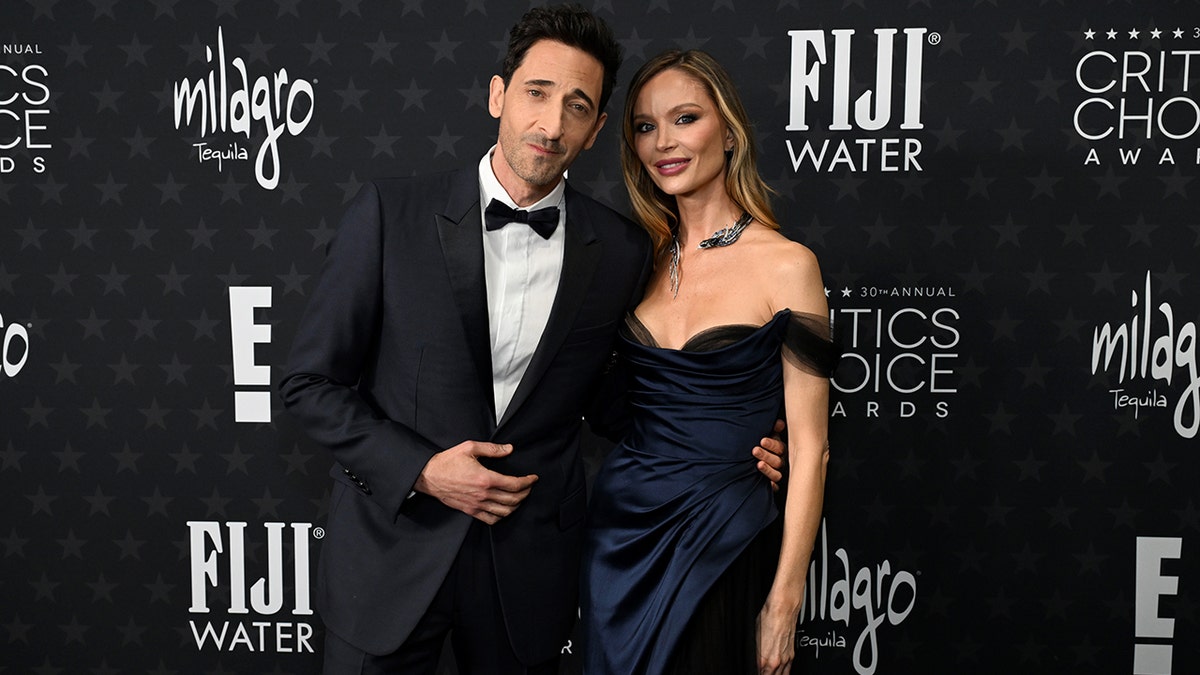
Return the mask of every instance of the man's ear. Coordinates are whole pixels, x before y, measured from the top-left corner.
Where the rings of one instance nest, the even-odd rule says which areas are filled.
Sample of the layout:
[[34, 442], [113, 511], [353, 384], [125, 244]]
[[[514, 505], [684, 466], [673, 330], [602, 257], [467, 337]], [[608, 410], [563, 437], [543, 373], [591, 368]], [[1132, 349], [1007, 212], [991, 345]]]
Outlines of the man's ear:
[[488, 106], [489, 112], [494, 119], [500, 119], [503, 108], [505, 88], [504, 80], [498, 75], [494, 75], [489, 84], [489, 89]]
[[590, 149], [594, 143], [600, 131], [603, 127], [607, 118], [607, 113], [601, 113], [598, 117], [593, 130], [591, 134], [583, 146], [583, 149]]

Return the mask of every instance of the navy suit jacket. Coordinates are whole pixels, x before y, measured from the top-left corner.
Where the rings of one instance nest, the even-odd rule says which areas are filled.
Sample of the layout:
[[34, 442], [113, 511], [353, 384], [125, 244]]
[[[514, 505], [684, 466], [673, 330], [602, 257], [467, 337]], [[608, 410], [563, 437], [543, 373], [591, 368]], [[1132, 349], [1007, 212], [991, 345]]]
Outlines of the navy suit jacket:
[[567, 187], [564, 263], [548, 324], [503, 419], [495, 422], [477, 171], [473, 169], [408, 179], [378, 181], [364, 186], [344, 216], [296, 334], [280, 391], [286, 407], [311, 438], [334, 453], [334, 483], [318, 575], [317, 606], [328, 629], [367, 653], [390, 654], [406, 639], [444, 580], [472, 519], [424, 494], [407, 497], [431, 455], [468, 439], [513, 444], [512, 454], [487, 466], [508, 475], [537, 474], [540, 478], [521, 507], [489, 529], [507, 631], [517, 656], [530, 664], [554, 657], [567, 640], [577, 611], [578, 568], [586, 504], [584, 470], [578, 449], [582, 420], [610, 354], [621, 319], [640, 297], [649, 265], [649, 242], [642, 230], [618, 213]]

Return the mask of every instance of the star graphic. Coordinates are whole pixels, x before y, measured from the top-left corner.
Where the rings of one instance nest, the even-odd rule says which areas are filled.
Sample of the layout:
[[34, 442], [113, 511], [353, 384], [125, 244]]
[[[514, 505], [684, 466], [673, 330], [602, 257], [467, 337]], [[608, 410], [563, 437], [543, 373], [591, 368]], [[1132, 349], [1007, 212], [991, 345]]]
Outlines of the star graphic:
[[400, 136], [393, 136], [388, 134], [385, 126], [381, 123], [379, 134], [366, 138], [374, 147], [372, 157], [384, 154], [390, 157], [395, 157], [393, 146], [400, 138]]
[[318, 129], [316, 136], [309, 136], [305, 138], [313, 147], [311, 157], [314, 158], [321, 154], [331, 158], [333, 157], [332, 148], [333, 143], [337, 141], [338, 137], [326, 135], [322, 124]]
[[304, 292], [303, 283], [311, 275], [299, 274], [294, 263], [292, 263], [288, 273], [283, 275], [277, 275], [276, 277], [285, 284], [283, 292], [285, 296], [293, 292], [303, 296]]
[[149, 150], [149, 145], [157, 139], [153, 137], [146, 137], [143, 133], [139, 125], [135, 130], [134, 135], [123, 139], [130, 147], [129, 159], [140, 156], [150, 159], [151, 157]]
[[72, 63], [76, 63], [85, 68], [87, 67], [85, 58], [87, 51], [91, 49], [91, 45], [84, 45], [80, 44], [76, 34], [72, 32], [69, 44], [58, 46], [66, 55], [65, 65], [69, 67]]
[[1006, 33], [1001, 33], [1007, 43], [1005, 53], [1006, 55], [1011, 52], [1017, 50], [1028, 54], [1028, 42], [1033, 37], [1034, 33], [1023, 31], [1021, 27], [1019, 19], [1012, 30]]
[[215, 235], [218, 231], [207, 227], [203, 218], [198, 221], [197, 227], [186, 229], [187, 233], [193, 238], [192, 251], [203, 246], [207, 248], [211, 251], [214, 250], [212, 240]]
[[106, 79], [100, 91], [96, 92], [91, 92], [94, 97], [96, 97], [98, 102], [97, 113], [103, 112], [106, 109], [110, 109], [115, 113], [119, 113], [116, 102], [124, 93], [112, 90]]
[[425, 110], [423, 101], [424, 97], [432, 90], [419, 88], [415, 79], [416, 78], [412, 78], [407, 89], [399, 89], [395, 90], [404, 98], [404, 105], [401, 111], [406, 111], [410, 106], [415, 106], [423, 111]]
[[646, 60], [645, 47], [651, 43], [652, 39], [645, 39], [640, 37], [636, 28], [633, 28], [629, 37], [619, 40], [628, 58], [635, 58], [640, 61]]
[[120, 49], [126, 53], [126, 59], [125, 66], [129, 66], [135, 63], [141, 63], [143, 66], [148, 65], [146, 59], [146, 53], [151, 49], [151, 45], [142, 45], [135, 34], [129, 44], [119, 46]]
[[1088, 29], [1090, 30], [1085, 31], [1084, 35], [1086, 40], [1093, 40], [1096, 33], [1094, 30]]
[[445, 58], [453, 63], [455, 62], [454, 51], [462, 42], [449, 41], [447, 33], [444, 29], [441, 34], [441, 38], [435, 42], [425, 42], [434, 52], [433, 64]]
[[293, 173], [289, 172], [287, 179], [279, 187], [282, 194], [281, 204], [285, 204], [292, 200], [300, 205], [303, 205], [302, 191], [310, 184], [296, 181]]
[[390, 64], [394, 64], [392, 56], [392, 52], [399, 43], [387, 41], [383, 32], [380, 31], [379, 36], [375, 42], [363, 43], [372, 52], [371, 62], [372, 66], [376, 61], [383, 60]]
[[772, 38], [764, 37], [760, 34], [759, 27], [755, 24], [750, 35], [746, 37], [737, 39], [747, 48], [743, 56], [743, 60], [748, 60], [751, 55], [756, 55], [764, 59], [767, 58], [766, 51], [766, 47], [770, 42]]
[[221, 323], [219, 320], [209, 318], [206, 308], [202, 310], [199, 318], [187, 321], [192, 325], [195, 330], [195, 334], [194, 339], [198, 340], [202, 338], [206, 338], [210, 340], [215, 340], [214, 328]]
[[168, 274], [155, 275], [164, 283], [164, 295], [168, 295], [172, 292], [176, 292], [186, 297], [182, 284], [191, 275], [181, 274], [176, 271], [176, 266], [172, 262]]
[[969, 102], [973, 103], [978, 100], [983, 100], [989, 103], [994, 103], [992, 96], [993, 90], [1000, 84], [1000, 80], [991, 80], [987, 79], [986, 69], [981, 68], [979, 78], [972, 82], [963, 83], [973, 92]]
[[113, 386], [124, 381], [136, 386], [136, 382], [133, 378], [134, 373], [140, 366], [128, 363], [126, 355], [122, 354], [118, 363], [109, 366], [114, 372], [114, 379]]
[[701, 38], [696, 36], [693, 27], [689, 27], [687, 34], [683, 37], [674, 40], [675, 44], [682, 50], [686, 51], [696, 49], [703, 49], [705, 44], [709, 42], [710, 38]]
[[274, 44], [263, 43], [259, 34], [256, 31], [253, 42], [241, 44], [242, 49], [245, 50], [249, 57], [246, 62], [250, 63], [261, 62], [267, 66], [270, 62], [268, 53], [274, 46]]
[[79, 127], [76, 127], [76, 132], [74, 136], [63, 140], [71, 147], [71, 150], [68, 159], [75, 157], [77, 155], [81, 155], [86, 158], [90, 158], [90, 154], [88, 148], [96, 139], [93, 137], [84, 137]]
[[435, 144], [434, 158], [444, 153], [451, 155], [453, 157], [457, 157], [454, 146], [462, 137], [449, 134], [447, 126], [444, 123], [442, 132], [437, 136], [429, 136], [429, 140]]
[[249, 235], [253, 238], [252, 246], [252, 250], [264, 246], [269, 249], [273, 250], [272, 237], [280, 230], [277, 228], [268, 228], [265, 224], [265, 219], [261, 218], [256, 228], [244, 230]]
[[362, 97], [368, 93], [368, 90], [357, 89], [354, 84], [353, 78], [349, 78], [348, 85], [345, 89], [335, 89], [334, 91], [342, 100], [342, 111], [352, 107], [362, 111]]
[[303, 45], [310, 53], [309, 66], [318, 61], [324, 61], [326, 64], [333, 65], [329, 55], [331, 49], [337, 46], [337, 43], [325, 42], [319, 30], [315, 39], [312, 43], [304, 43]]
[[97, 276], [104, 284], [104, 295], [114, 292], [120, 295], [125, 295], [123, 284], [131, 276], [127, 274], [120, 274], [117, 270], [114, 262], [110, 266], [110, 271], [106, 274]]

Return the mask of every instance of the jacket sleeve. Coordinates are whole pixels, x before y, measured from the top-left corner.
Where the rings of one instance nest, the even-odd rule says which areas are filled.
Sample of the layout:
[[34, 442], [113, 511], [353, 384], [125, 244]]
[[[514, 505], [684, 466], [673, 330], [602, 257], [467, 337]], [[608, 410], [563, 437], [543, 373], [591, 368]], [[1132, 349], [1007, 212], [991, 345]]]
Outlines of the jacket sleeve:
[[357, 388], [365, 366], [378, 346], [382, 322], [383, 222], [379, 188], [367, 182], [350, 205], [329, 248], [318, 281], [297, 329], [280, 389], [283, 405], [310, 437], [330, 450], [351, 481], [393, 517], [400, 509], [429, 458], [441, 449], [408, 427], [388, 418]]

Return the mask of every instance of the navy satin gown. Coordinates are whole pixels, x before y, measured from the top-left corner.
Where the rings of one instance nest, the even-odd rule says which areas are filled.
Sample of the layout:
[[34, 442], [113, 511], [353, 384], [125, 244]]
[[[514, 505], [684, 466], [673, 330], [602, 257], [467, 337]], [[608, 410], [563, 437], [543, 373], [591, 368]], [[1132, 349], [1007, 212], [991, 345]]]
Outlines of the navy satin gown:
[[702, 332], [678, 350], [659, 348], [635, 317], [630, 316], [620, 344], [629, 377], [630, 432], [608, 457], [595, 480], [584, 559], [581, 604], [586, 674], [591, 675], [657, 674], [663, 672], [682, 633], [706, 592], [746, 547], [777, 515], [772, 490], [750, 453], [782, 413], [783, 391], [781, 348], [788, 333], [790, 312], [784, 309], [763, 326], [722, 326]]

